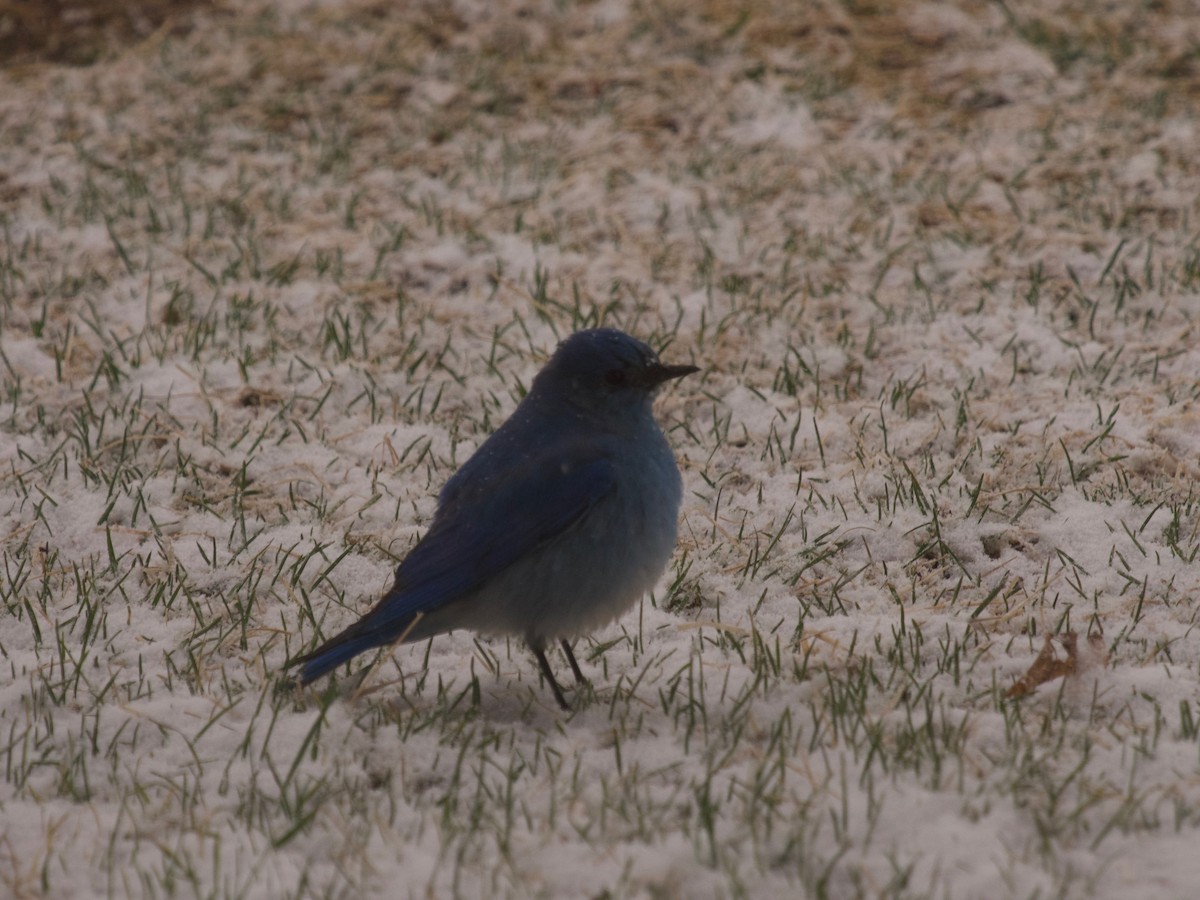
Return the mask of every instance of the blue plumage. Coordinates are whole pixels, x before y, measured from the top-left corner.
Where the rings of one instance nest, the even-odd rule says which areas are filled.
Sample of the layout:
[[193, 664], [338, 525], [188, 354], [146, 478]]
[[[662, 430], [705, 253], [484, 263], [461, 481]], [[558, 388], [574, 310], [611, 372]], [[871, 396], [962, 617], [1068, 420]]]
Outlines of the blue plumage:
[[544, 655], [549, 642], [560, 641], [578, 681], [584, 680], [568, 641], [611, 621], [630, 607], [659, 578], [674, 548], [682, 485], [671, 451], [651, 412], [652, 394], [661, 383], [698, 370], [693, 366], [665, 366], [648, 346], [614, 329], [592, 329], [569, 336], [538, 375], [520, 406], [444, 486], [430, 530], [397, 568], [394, 587], [364, 617], [310, 654], [297, 659], [302, 684], [313, 681], [362, 652], [394, 643], [415, 641], [458, 628], [522, 637], [532, 650], [561, 707], [569, 708]]

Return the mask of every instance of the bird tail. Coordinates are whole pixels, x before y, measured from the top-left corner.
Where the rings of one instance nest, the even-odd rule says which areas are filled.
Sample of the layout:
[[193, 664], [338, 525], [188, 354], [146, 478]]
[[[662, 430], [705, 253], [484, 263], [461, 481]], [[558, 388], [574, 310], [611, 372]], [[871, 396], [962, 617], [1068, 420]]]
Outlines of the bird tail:
[[419, 611], [409, 613], [406, 617], [407, 621], [398, 622], [389, 616], [387, 623], [378, 621], [386, 608], [382, 602], [378, 607], [310, 653], [289, 661], [287, 667], [300, 665], [299, 680], [300, 685], [306, 685], [325, 675], [359, 654], [375, 648], [403, 642], [407, 639], [424, 614]]
[[379, 645], [378, 636], [370, 633], [354, 635], [355, 627], [351, 626], [312, 652], [289, 662], [289, 666], [300, 665], [299, 679], [300, 685], [306, 685], [330, 672], [359, 654]]

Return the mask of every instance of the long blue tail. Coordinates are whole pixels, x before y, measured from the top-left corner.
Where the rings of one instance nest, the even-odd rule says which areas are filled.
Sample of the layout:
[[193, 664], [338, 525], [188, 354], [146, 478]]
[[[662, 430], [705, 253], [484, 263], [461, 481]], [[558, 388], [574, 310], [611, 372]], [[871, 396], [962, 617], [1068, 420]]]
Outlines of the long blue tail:
[[380, 645], [377, 635], [368, 634], [352, 639], [335, 638], [312, 653], [293, 661], [293, 664], [302, 664], [298, 679], [302, 685], [306, 685], [327, 674], [355, 656]]
[[390, 644], [405, 634], [415, 616], [411, 614], [402, 617], [408, 621], [398, 622], [392, 616], [386, 616], [387, 608], [382, 603], [362, 618], [307, 655], [291, 660], [288, 665], [300, 665], [299, 682], [306, 685], [328, 673], [359, 654], [375, 648]]
[[402, 640], [406, 642], [423, 638], [444, 629], [430, 630], [427, 623], [415, 629], [421, 618], [446, 604], [447, 600], [461, 596], [479, 582], [478, 567], [452, 563], [448, 554], [458, 546], [445, 538], [453, 532], [445, 529], [441, 532], [431, 531], [398, 568], [394, 585], [363, 617], [310, 653], [290, 661], [287, 666], [300, 665], [299, 683], [307, 684], [328, 673], [360, 653]]

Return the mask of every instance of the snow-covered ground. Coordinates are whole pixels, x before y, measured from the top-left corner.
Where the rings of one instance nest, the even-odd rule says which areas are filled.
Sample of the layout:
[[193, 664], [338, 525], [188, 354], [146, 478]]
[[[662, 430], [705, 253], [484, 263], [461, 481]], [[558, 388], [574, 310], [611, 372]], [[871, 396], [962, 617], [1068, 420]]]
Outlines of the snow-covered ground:
[[[1200, 500], [1195, 487], [1200, 441], [1200, 21], [1190, 3], [643, 0], [455, 2], [225, 0], [178, 12], [143, 40], [109, 48], [92, 67], [21, 63], [0, 69], [0, 892], [11, 897], [1192, 897], [1200, 880]], [[594, 687], [574, 690], [577, 712], [561, 714], [522, 646], [459, 633], [354, 662], [371, 675], [295, 693], [281, 666], [370, 607], [428, 521], [439, 486], [506, 415], [561, 336], [600, 321], [621, 327], [704, 371], [669, 388], [657, 405], [686, 481], [677, 556], [653, 597], [576, 648]], [[1050, 681], [1028, 674], [1050, 635]]]

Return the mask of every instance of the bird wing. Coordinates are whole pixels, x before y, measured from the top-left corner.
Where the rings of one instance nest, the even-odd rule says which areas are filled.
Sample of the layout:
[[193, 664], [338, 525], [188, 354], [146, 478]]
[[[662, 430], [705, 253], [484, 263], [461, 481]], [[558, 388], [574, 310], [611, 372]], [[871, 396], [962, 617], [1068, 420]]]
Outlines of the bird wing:
[[462, 598], [517, 561], [568, 531], [617, 486], [612, 459], [592, 449], [591, 454], [569, 447], [555, 453], [543, 453], [515, 467], [507, 468], [493, 478], [471, 477], [442, 505], [430, 530], [397, 568], [395, 585], [367, 614], [312, 652], [288, 663], [301, 666], [300, 683], [311, 682], [359, 653], [400, 640], [412, 630], [419, 614], [431, 612]]
[[400, 615], [433, 609], [473, 591], [517, 561], [568, 531], [615, 488], [616, 478], [612, 461], [604, 455], [585, 455], [571, 451], [542, 455], [496, 478], [494, 482], [458, 492], [440, 511], [431, 529], [397, 569], [396, 584], [391, 593], [404, 596]]

